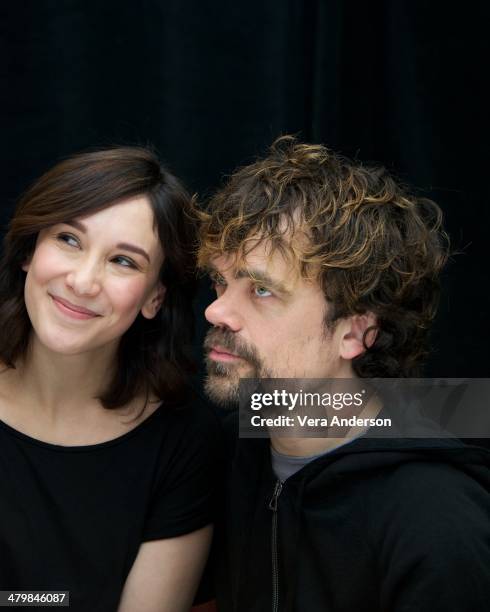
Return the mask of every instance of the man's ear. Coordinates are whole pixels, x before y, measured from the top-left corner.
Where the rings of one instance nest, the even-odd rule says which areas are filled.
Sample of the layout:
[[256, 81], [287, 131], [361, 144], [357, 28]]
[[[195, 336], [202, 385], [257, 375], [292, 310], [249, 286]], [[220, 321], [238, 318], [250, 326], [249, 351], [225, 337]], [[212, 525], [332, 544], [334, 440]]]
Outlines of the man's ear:
[[165, 286], [159, 282], [148, 297], [141, 310], [141, 313], [145, 318], [150, 319], [154, 318], [160, 309], [163, 302], [166, 290]]
[[375, 315], [370, 312], [360, 315], [354, 315], [346, 319], [345, 333], [343, 335], [340, 342], [340, 356], [344, 359], [351, 360], [366, 351], [366, 346], [370, 347], [373, 345], [377, 335], [377, 320]]

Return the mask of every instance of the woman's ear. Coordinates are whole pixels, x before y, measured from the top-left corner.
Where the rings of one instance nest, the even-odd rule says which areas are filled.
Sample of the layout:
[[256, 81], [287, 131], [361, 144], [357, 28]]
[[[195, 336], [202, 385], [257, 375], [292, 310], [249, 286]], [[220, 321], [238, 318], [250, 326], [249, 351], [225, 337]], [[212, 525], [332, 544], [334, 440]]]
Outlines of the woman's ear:
[[21, 269], [25, 272], [28, 272], [30, 265], [31, 261], [31, 257], [30, 257], [21, 265]]
[[348, 318], [348, 324], [345, 332], [341, 339], [340, 350], [340, 354], [342, 358], [351, 360], [366, 351], [366, 345], [368, 348], [373, 345], [377, 335], [377, 320], [375, 315], [370, 312], [360, 315], [354, 315]]
[[160, 282], [159, 282], [148, 297], [141, 310], [141, 313], [145, 318], [150, 319], [154, 318], [160, 309], [163, 302], [166, 290], [165, 286]]

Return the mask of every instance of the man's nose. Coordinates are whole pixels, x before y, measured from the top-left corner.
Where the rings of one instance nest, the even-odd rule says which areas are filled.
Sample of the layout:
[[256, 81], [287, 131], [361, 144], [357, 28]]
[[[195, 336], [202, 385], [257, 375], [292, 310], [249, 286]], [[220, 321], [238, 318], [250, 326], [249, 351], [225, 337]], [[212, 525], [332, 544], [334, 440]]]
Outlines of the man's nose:
[[240, 312], [239, 302], [228, 288], [223, 293], [214, 300], [205, 310], [204, 315], [208, 322], [217, 327], [226, 327], [233, 331], [238, 331], [242, 328], [243, 322], [243, 313]]
[[76, 266], [66, 275], [66, 283], [76, 295], [83, 296], [95, 296], [100, 292], [102, 283], [101, 277], [102, 275], [99, 263], [90, 259], [86, 259], [82, 261], [78, 261]]

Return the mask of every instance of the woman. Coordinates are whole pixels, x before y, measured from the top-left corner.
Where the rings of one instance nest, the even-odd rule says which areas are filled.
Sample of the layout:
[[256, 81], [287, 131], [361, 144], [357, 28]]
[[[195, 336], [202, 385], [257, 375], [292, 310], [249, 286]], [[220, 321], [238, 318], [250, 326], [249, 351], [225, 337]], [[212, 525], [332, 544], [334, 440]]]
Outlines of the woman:
[[21, 199], [7, 233], [0, 271], [0, 359], [3, 365], [0, 377], [0, 590], [70, 591], [70, 609], [80, 611], [188, 611], [208, 553], [216, 435], [214, 419], [190, 397], [185, 384], [185, 347], [190, 344], [192, 284], [192, 228], [185, 213], [190, 199], [178, 181], [161, 166], [151, 150], [122, 146], [74, 156], [49, 170]]

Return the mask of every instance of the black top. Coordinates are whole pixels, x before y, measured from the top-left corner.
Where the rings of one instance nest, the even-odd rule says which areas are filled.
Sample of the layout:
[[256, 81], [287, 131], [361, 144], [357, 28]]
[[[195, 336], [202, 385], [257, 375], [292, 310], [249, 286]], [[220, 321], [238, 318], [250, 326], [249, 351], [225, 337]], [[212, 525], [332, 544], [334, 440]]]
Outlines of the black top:
[[124, 583], [142, 542], [181, 535], [200, 528], [211, 522], [218, 426], [213, 415], [203, 405], [172, 408], [162, 406], [130, 432], [113, 440], [89, 446], [68, 447], [42, 442], [21, 433], [0, 421], [0, 590], [69, 590], [71, 611], [116, 611]]

